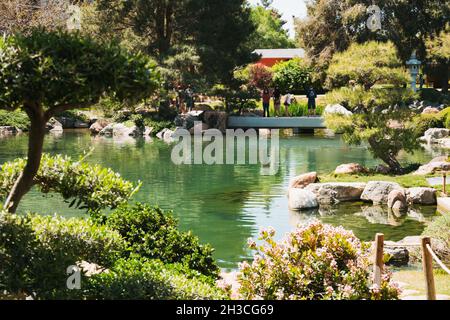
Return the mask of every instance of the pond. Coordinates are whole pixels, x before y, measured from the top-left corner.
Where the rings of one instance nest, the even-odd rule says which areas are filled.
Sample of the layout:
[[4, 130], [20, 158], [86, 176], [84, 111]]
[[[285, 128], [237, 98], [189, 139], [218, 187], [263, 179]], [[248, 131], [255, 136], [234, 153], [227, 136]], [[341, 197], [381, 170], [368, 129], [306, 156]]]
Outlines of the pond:
[[[399, 219], [390, 216], [384, 208], [372, 207], [365, 204], [344, 204], [330, 208], [300, 213], [289, 211], [286, 194], [289, 180], [299, 174], [312, 171], [327, 173], [334, 170], [338, 164], [356, 162], [369, 167], [377, 164], [366, 147], [349, 147], [338, 137], [300, 136], [280, 138], [280, 156], [277, 175], [263, 176], [261, 165], [174, 165], [171, 160], [171, 147], [157, 139], [149, 140], [117, 140], [99, 137], [91, 137], [87, 131], [65, 131], [61, 136], [47, 135], [45, 143], [45, 152], [60, 153], [77, 157], [94, 146], [94, 151], [86, 161], [107, 166], [121, 173], [126, 179], [143, 182], [143, 186], [134, 200], [158, 204], [163, 208], [173, 210], [182, 230], [192, 230], [205, 243], [210, 243], [216, 250], [215, 254], [222, 268], [233, 269], [243, 260], [251, 258], [251, 253], [247, 248], [247, 238], [256, 238], [261, 227], [274, 227], [279, 238], [294, 228], [296, 224], [316, 218], [334, 225], [341, 225], [351, 230], [363, 240], [370, 240], [378, 232], [383, 232], [388, 240], [397, 241], [409, 235], [420, 235], [426, 222], [436, 216], [436, 207], [414, 208], [406, 217]], [[51, 214], [57, 213], [66, 216], [84, 215], [84, 213], [67, 207], [58, 196], [45, 197], [34, 191], [26, 196], [19, 210]], [[26, 155], [28, 135], [0, 139], [0, 163]], [[419, 151], [413, 155], [406, 156], [409, 162], [428, 162], [433, 156], [429, 151]]]

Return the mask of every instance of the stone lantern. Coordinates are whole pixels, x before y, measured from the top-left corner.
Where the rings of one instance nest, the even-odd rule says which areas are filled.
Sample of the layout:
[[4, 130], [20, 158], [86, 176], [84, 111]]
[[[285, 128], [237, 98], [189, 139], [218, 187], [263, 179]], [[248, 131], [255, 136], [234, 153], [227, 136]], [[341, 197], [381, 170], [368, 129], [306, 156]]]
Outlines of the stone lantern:
[[422, 62], [418, 60], [416, 56], [416, 51], [414, 50], [409, 61], [406, 62], [407, 66], [409, 67], [409, 71], [411, 76], [411, 87], [414, 92], [418, 91], [417, 90], [417, 80], [416, 80], [419, 73], [419, 69]]

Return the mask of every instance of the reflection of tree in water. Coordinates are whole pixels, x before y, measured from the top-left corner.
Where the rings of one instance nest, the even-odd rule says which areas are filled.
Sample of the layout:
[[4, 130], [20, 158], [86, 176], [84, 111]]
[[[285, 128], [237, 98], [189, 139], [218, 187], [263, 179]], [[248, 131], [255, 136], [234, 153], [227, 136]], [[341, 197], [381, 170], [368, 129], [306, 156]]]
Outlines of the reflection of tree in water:
[[[279, 219], [277, 210], [273, 206], [275, 198], [285, 197], [284, 187], [291, 176], [309, 171], [330, 172], [340, 163], [349, 162], [371, 163], [374, 161], [365, 148], [348, 148], [338, 139], [320, 139], [309, 137], [280, 139], [280, 164], [278, 173], [274, 176], [261, 176], [261, 165], [220, 165], [216, 166], [196, 165], [175, 166], [171, 161], [171, 147], [155, 138], [152, 142], [141, 139], [110, 139], [98, 137], [91, 137], [88, 133], [72, 132], [67, 131], [60, 138], [50, 135], [46, 136], [46, 152], [66, 154], [75, 158], [91, 148], [96, 148], [86, 161], [110, 167], [132, 181], [141, 180], [144, 184], [134, 200], [158, 204], [167, 209], [172, 209], [180, 221], [181, 229], [191, 230], [198, 235], [203, 243], [211, 243], [216, 249], [216, 255], [222, 261], [221, 265], [227, 267], [235, 267], [237, 262], [248, 256], [246, 241], [260, 226], [256, 225], [257, 214], [264, 214], [269, 224], [272, 219]], [[408, 216], [400, 227], [380, 224], [370, 224], [365, 217], [356, 215], [362, 209], [358, 207], [338, 211], [324, 210], [300, 218], [318, 217], [325, 222], [355, 230], [356, 234], [364, 240], [371, 240], [374, 233], [383, 232], [391, 239], [403, 238], [406, 229], [410, 234], [420, 234], [424, 224]], [[36, 191], [26, 198], [23, 205], [26, 209], [51, 214], [55, 212], [66, 215], [84, 215], [81, 211], [67, 210], [67, 206], [58, 199], [43, 199]], [[26, 154], [27, 134], [20, 136], [0, 139], [0, 163]], [[292, 214], [289, 219], [299, 218]]]

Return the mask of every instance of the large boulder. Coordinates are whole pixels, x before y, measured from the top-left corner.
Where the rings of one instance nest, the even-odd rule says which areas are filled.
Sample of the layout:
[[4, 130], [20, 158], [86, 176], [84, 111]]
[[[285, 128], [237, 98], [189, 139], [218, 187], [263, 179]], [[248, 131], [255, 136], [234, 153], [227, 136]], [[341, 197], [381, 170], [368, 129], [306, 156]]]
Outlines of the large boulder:
[[348, 164], [343, 164], [337, 167], [335, 171], [335, 174], [355, 174], [367, 172], [367, 169], [361, 165], [357, 163], [352, 163]]
[[305, 210], [318, 208], [319, 206], [316, 196], [311, 192], [305, 189], [291, 188], [289, 191], [289, 208], [293, 210]]
[[13, 135], [17, 134], [21, 132], [21, 130], [13, 126], [0, 126], [0, 135]]
[[61, 123], [56, 119], [54, 118], [52, 118], [47, 122], [46, 127], [47, 131], [54, 133], [64, 132], [63, 131], [63, 127]]
[[74, 118], [65, 116], [62, 116], [55, 119], [59, 122], [60, 122], [63, 127], [63, 129], [70, 129], [74, 128], [75, 120]]
[[203, 122], [210, 128], [218, 129], [219, 130], [224, 133], [225, 133], [227, 128], [228, 122], [228, 116], [226, 112], [216, 111], [207, 111], [202, 114]]
[[433, 205], [437, 204], [437, 197], [436, 195], [437, 191], [433, 188], [417, 187], [415, 188], [411, 188], [407, 189], [406, 193], [408, 202], [412, 204], [427, 205]]
[[174, 121], [176, 126], [185, 129], [189, 130], [194, 127], [196, 121], [197, 122], [201, 122], [202, 120], [203, 111], [192, 111], [187, 113], [178, 115], [175, 119]]
[[365, 188], [365, 183], [317, 183], [308, 185], [305, 189], [311, 192], [316, 195], [318, 202], [322, 205], [327, 205], [334, 204], [342, 202], [351, 201], [356, 201], [360, 200], [360, 198]]
[[200, 134], [209, 129], [209, 126], [206, 124], [202, 122], [199, 122], [195, 123], [194, 127], [192, 127], [189, 131], [191, 135], [193, 135], [197, 132], [201, 133]]
[[423, 110], [422, 114], [426, 115], [427, 114], [437, 114], [441, 111], [437, 108], [431, 107], [427, 107]]
[[366, 186], [361, 196], [361, 200], [374, 202], [372, 204], [387, 204], [389, 194], [394, 190], [402, 190], [402, 187], [398, 183], [381, 181], [370, 181]]
[[440, 157], [436, 157], [432, 159], [429, 163], [440, 162], [447, 162], [449, 158], [448, 156], [438, 156]]
[[450, 136], [450, 131], [449, 129], [439, 128], [431, 128], [426, 131], [424, 135], [421, 139], [422, 140], [428, 143], [436, 143], [436, 141], [440, 139], [447, 138]]
[[117, 137], [129, 136], [134, 137], [142, 137], [144, 134], [144, 129], [136, 126], [126, 126], [125, 124], [121, 123], [114, 123], [108, 125], [102, 129], [98, 134], [102, 136]]
[[389, 256], [388, 260], [386, 264], [398, 267], [400, 267], [408, 265], [409, 261], [409, 252], [406, 248], [398, 247], [389, 247], [391, 248], [386, 248], [384, 249], [385, 253]]
[[444, 161], [446, 162], [433, 162], [426, 164], [422, 166], [415, 172], [414, 171], [414, 175], [428, 175], [433, 174], [440, 171], [449, 171], [450, 169], [450, 162]]
[[92, 134], [99, 134], [107, 125], [108, 127], [109, 122], [107, 120], [103, 119], [99, 119], [93, 123], [89, 128]]
[[324, 115], [330, 114], [328, 115], [337, 114], [346, 116], [350, 116], [354, 114], [353, 113], [345, 108], [345, 107], [339, 104], [330, 105], [332, 104], [328, 105], [327, 105], [324, 111]]
[[396, 189], [394, 189], [389, 193], [387, 203], [388, 204], [388, 208], [392, 209], [395, 212], [400, 212], [402, 213], [407, 211], [408, 207], [406, 195], [404, 190]]
[[318, 177], [317, 172], [311, 172], [309, 173], [303, 174], [294, 178], [290, 180], [289, 188], [304, 188], [313, 183], [319, 182], [318, 181]]

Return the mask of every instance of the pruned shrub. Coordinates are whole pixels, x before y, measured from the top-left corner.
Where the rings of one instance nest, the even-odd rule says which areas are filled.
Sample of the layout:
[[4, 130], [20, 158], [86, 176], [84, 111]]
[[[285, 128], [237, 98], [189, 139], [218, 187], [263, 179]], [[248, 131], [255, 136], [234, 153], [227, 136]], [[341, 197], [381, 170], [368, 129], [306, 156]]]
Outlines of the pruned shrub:
[[0, 126], [12, 126], [24, 131], [26, 131], [29, 129], [30, 123], [29, 119], [25, 112], [21, 111], [19, 111], [9, 112], [4, 110], [0, 110]]
[[160, 208], [138, 203], [134, 205], [123, 205], [116, 210], [107, 218], [106, 223], [108, 227], [118, 231], [129, 244], [130, 251], [132, 252], [151, 259], [159, 259], [166, 263], [179, 263], [190, 269], [195, 270], [204, 275], [215, 278], [218, 276], [219, 270], [213, 257], [213, 249], [208, 245], [204, 245], [200, 244], [199, 239], [190, 232], [180, 232], [177, 228], [177, 220], [173, 218], [170, 212], [165, 212]]
[[22, 296], [31, 296], [36, 299], [62, 299], [71, 297], [78, 294], [67, 289], [66, 283], [68, 275], [66, 271], [69, 266], [76, 265], [84, 261], [96, 264], [104, 268], [108, 268], [114, 265], [115, 261], [121, 257], [126, 249], [126, 243], [118, 233], [109, 229], [105, 226], [99, 226], [88, 220], [78, 218], [66, 219], [59, 217], [47, 217], [36, 215], [20, 216], [0, 213], [0, 292], [5, 292], [11, 295]]
[[[34, 180], [34, 184], [38, 187], [40, 191], [46, 194], [52, 192], [59, 193], [68, 202], [70, 207], [75, 207], [92, 211], [96, 211], [106, 208], [115, 208], [129, 200], [139, 187], [130, 182], [123, 179], [119, 174], [108, 168], [105, 168], [98, 165], [93, 165], [79, 161], [74, 161], [69, 157], [60, 155], [52, 156], [44, 153], [40, 168]], [[26, 159], [17, 159], [13, 161], [5, 163], [0, 167], [0, 199], [4, 199], [8, 194], [26, 164]]]
[[82, 293], [87, 299], [97, 299], [108, 300], [117, 299], [126, 300], [130, 299], [137, 300], [215, 300], [221, 300], [229, 298], [227, 293], [219, 289], [213, 284], [210, 283], [206, 277], [199, 277], [193, 278], [186, 276], [184, 269], [176, 265], [169, 265], [157, 260], [149, 260], [136, 257], [129, 259], [125, 259], [119, 260], [109, 271], [92, 276], [88, 281]]
[[274, 241], [274, 229], [262, 231], [260, 239], [266, 244], [259, 246], [254, 242], [250, 241], [250, 247], [257, 251], [252, 264], [244, 263], [240, 266], [241, 274], [239, 278], [241, 298], [248, 299], [286, 300], [305, 299], [309, 300], [348, 299], [397, 299], [400, 291], [390, 280], [390, 275], [385, 272], [381, 287], [373, 286], [370, 282], [371, 275], [369, 264], [369, 247], [354, 236], [352, 232], [343, 229], [321, 224], [320, 222], [313, 222], [290, 233], [279, 244]]

